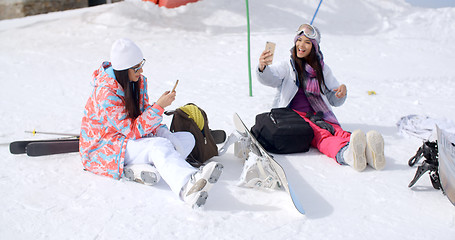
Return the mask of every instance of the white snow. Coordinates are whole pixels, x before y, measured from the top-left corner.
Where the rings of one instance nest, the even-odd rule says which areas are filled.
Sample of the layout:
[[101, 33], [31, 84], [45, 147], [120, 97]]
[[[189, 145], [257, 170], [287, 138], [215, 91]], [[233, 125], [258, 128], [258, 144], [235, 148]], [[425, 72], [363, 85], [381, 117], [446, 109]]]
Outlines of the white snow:
[[[205, 0], [174, 9], [159, 8], [153, 4], [130, 0], [118, 3], [16, 19], [0, 21], [0, 143], [0, 193], [0, 239], [332, 239], [455, 239], [455, 208], [441, 192], [432, 188], [428, 175], [424, 175], [412, 190], [407, 187], [417, 170], [406, 165], [422, 143], [421, 139], [399, 136], [395, 124], [402, 116], [410, 114], [426, 115], [436, 118], [455, 120], [454, 94], [455, 90], [455, 8], [428, 9], [413, 7], [403, 0], [324, 0], [315, 22], [322, 32], [321, 48], [337, 79], [348, 86], [348, 99], [344, 105], [333, 110], [346, 130], [378, 130], [384, 135], [387, 166], [382, 172], [369, 168], [360, 174], [347, 166], [340, 166], [314, 149], [306, 153], [274, 156], [285, 169], [294, 188], [307, 212], [305, 216], [299, 215], [283, 191], [270, 192], [236, 187], [242, 169], [242, 162], [233, 156], [233, 146], [224, 156], [213, 158], [226, 166], [223, 175], [211, 191], [204, 209], [192, 210], [178, 199], [164, 182], [152, 187], [122, 180], [117, 181], [83, 171], [78, 153], [38, 157], [9, 154], [8, 143], [14, 140], [50, 138], [55, 136], [33, 136], [24, 130], [78, 133], [84, 105], [91, 91], [91, 74], [104, 60], [108, 60], [111, 43], [119, 37], [130, 37], [141, 47], [147, 60], [143, 73], [148, 77], [150, 98], [155, 100], [165, 91], [171, 89], [176, 79], [180, 79], [177, 98], [169, 110], [192, 101], [203, 108], [209, 116], [211, 128], [233, 132], [232, 114], [237, 111], [248, 126], [252, 126], [256, 114], [270, 110], [275, 90], [259, 84], [253, 73], [253, 97], [249, 96], [248, 81], [245, 1]], [[250, 0], [252, 66], [254, 70], [266, 41], [277, 42], [274, 62], [287, 61], [296, 29], [302, 23], [310, 21], [319, 1], [309, 0]], [[375, 91], [377, 95], [368, 95], [367, 91]]]

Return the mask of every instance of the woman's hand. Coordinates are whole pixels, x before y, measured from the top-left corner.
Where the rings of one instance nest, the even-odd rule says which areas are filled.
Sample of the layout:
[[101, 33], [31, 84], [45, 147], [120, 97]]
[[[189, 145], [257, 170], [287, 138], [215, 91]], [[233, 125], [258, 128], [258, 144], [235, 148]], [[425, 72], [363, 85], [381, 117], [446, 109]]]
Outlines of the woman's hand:
[[260, 56], [259, 59], [259, 70], [262, 72], [266, 66], [271, 64], [272, 63], [273, 55], [269, 50], [264, 50]]
[[342, 84], [337, 88], [332, 90], [336, 92], [335, 94], [337, 98], [342, 98], [346, 96], [347, 90], [346, 86], [343, 84]]
[[166, 91], [157, 101], [156, 104], [157, 104], [164, 109], [165, 108], [170, 105], [171, 105], [173, 101], [174, 101], [176, 96], [176, 92], [175, 91], [171, 92], [170, 91]]

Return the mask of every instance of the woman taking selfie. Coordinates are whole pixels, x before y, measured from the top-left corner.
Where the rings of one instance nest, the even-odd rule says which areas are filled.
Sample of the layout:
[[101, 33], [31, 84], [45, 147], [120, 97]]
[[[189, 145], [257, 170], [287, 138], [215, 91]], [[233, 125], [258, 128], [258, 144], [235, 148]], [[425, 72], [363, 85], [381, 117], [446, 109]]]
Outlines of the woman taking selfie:
[[340, 164], [351, 165], [356, 171], [363, 171], [367, 165], [379, 170], [384, 168], [385, 164], [383, 136], [376, 131], [370, 131], [365, 135], [360, 129], [350, 133], [343, 130], [331, 109], [331, 106], [338, 107], [345, 102], [347, 95], [347, 87], [343, 84], [339, 84], [328, 65], [324, 61], [320, 46], [321, 35], [317, 28], [308, 24], [303, 24], [299, 28], [294, 39], [294, 46], [291, 50], [290, 60], [271, 65], [273, 54], [267, 49], [260, 55], [257, 71], [258, 80], [263, 84], [277, 89], [277, 94], [273, 103], [273, 107], [288, 107], [294, 110], [308, 122], [313, 130], [314, 136], [311, 145], [327, 156], [334, 159]]

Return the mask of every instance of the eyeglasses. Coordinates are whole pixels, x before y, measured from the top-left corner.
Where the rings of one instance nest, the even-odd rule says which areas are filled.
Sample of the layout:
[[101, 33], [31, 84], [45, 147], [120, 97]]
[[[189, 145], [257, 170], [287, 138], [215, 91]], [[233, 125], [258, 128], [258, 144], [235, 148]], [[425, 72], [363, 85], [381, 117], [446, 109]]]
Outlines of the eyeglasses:
[[142, 69], [146, 61], [147, 60], [143, 59], [137, 68], [132, 68], [136, 74], [140, 69]]
[[303, 24], [298, 28], [297, 33], [297, 35], [301, 35], [303, 33], [307, 38], [312, 39], [316, 39], [317, 36], [317, 32], [313, 26], [308, 24]]

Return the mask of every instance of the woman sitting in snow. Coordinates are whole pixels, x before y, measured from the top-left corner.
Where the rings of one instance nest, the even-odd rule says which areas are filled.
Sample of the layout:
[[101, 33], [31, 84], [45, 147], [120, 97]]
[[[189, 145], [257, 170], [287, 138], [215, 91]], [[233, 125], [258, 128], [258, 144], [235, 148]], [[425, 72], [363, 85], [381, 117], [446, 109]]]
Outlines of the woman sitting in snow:
[[[345, 102], [347, 91], [346, 86], [338, 83], [331, 70], [324, 62], [322, 53], [319, 46], [321, 37], [318, 29], [308, 24], [303, 24], [299, 28], [294, 39], [295, 46], [291, 50], [290, 61], [285, 61], [277, 65], [270, 65], [272, 60], [272, 53], [266, 49], [260, 56], [257, 71], [258, 80], [265, 85], [276, 88], [278, 91], [274, 101], [274, 107], [289, 107], [301, 115], [310, 125], [314, 132], [314, 138], [311, 144], [321, 152], [334, 159], [340, 164], [348, 164], [358, 171], [363, 171], [367, 165], [379, 170], [384, 168], [385, 164], [383, 136], [376, 131], [369, 131], [366, 135], [360, 130], [356, 130], [352, 134], [342, 129], [330, 106], [340, 106]], [[322, 115], [323, 123], [317, 125], [310, 120], [315, 115]]]
[[149, 98], [147, 92], [147, 80], [142, 74], [145, 61], [142, 52], [136, 44], [128, 39], [118, 39], [111, 47], [111, 62], [103, 62], [100, 68], [94, 72], [93, 84], [94, 88], [91, 95], [86, 104], [81, 128], [80, 141], [80, 153], [85, 169], [99, 175], [107, 176], [118, 180], [124, 175], [127, 179], [151, 185], [163, 178], [173, 191], [184, 201], [194, 207], [198, 207], [205, 204], [208, 190], [216, 183], [222, 171], [223, 165], [212, 161], [198, 170], [185, 161], [195, 144], [194, 136], [188, 132], [171, 133], [166, 126], [162, 124], [164, 108], [168, 106], [175, 100], [176, 92], [165, 92], [154, 104], [149, 104]]

